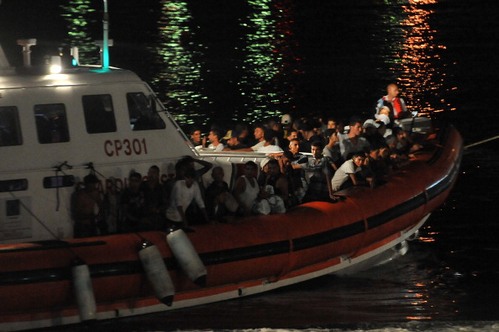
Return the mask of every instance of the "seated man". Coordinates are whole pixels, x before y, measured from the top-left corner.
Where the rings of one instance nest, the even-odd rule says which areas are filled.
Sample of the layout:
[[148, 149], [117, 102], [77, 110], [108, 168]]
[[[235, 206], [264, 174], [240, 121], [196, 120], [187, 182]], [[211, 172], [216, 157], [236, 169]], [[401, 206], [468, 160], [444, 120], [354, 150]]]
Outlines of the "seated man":
[[99, 179], [93, 174], [89, 174], [84, 177], [84, 188], [74, 192], [72, 209], [74, 222], [74, 237], [77, 238], [107, 234], [107, 226], [105, 223], [105, 216], [103, 202], [103, 196], [99, 189]]
[[249, 161], [245, 163], [244, 174], [237, 179], [233, 193], [240, 206], [240, 213], [243, 215], [250, 215], [252, 212], [257, 199], [260, 192], [260, 187], [257, 181], [258, 166], [254, 161]]
[[217, 129], [211, 129], [209, 133], [208, 138], [210, 143], [207, 148], [214, 151], [214, 152], [218, 152], [222, 151], [225, 147], [223, 143], [221, 141], [221, 135], [219, 130]]
[[306, 192], [307, 184], [305, 178], [304, 169], [294, 169], [292, 165], [295, 164], [300, 164], [299, 160], [303, 160], [304, 164], [307, 160], [306, 156], [298, 160], [294, 160], [293, 155], [291, 151], [285, 151], [281, 157], [280, 156], [279, 161], [281, 168], [281, 173], [283, 173], [287, 179], [289, 187], [288, 189], [289, 193], [289, 199], [288, 206], [294, 206], [300, 204]]
[[218, 221], [226, 221], [228, 216], [233, 216], [236, 212], [239, 206], [238, 203], [230, 192], [228, 184], [224, 180], [224, 172], [222, 167], [218, 166], [213, 168], [212, 173], [213, 182], [208, 186], [205, 192], [207, 212], [210, 219]]
[[331, 175], [333, 172], [333, 163], [331, 159], [323, 155], [323, 143], [315, 140], [311, 145], [312, 157], [308, 159], [307, 164], [292, 164], [293, 168], [301, 168], [305, 170], [308, 186], [306, 193], [303, 199], [303, 202], [318, 201], [330, 201], [331, 197], [330, 182]]
[[357, 174], [362, 171], [362, 167], [364, 164], [365, 154], [361, 153], [356, 153], [352, 158], [344, 162], [336, 171], [331, 181], [331, 187], [332, 193], [349, 187], [354, 186], [361, 184], [361, 181]]
[[120, 202], [122, 219], [118, 226], [118, 231], [123, 233], [133, 231], [138, 231], [141, 219], [143, 215], [144, 203], [144, 198], [140, 190], [140, 186], [142, 182], [142, 174], [135, 172], [131, 172], [128, 178], [128, 186], [122, 191]]
[[370, 147], [367, 139], [362, 136], [363, 132], [363, 124], [361, 120], [356, 118], [352, 118], [349, 123], [349, 130], [348, 134], [342, 134], [338, 135], [340, 152], [344, 162], [345, 161], [351, 158], [355, 153], [359, 153], [368, 152]]
[[288, 179], [281, 172], [278, 160], [270, 158], [267, 164], [268, 170], [261, 186], [263, 190], [260, 194], [260, 199], [265, 199], [269, 204], [271, 210], [270, 213], [284, 213], [289, 205], [289, 186]]
[[154, 165], [149, 168], [146, 181], [142, 182], [140, 188], [140, 192], [144, 199], [143, 212], [143, 217], [139, 226], [139, 229], [143, 231], [154, 230], [161, 230], [165, 228], [165, 221], [164, 214], [167, 204], [168, 197], [164, 187], [160, 182], [160, 170], [158, 166]]
[[226, 147], [222, 150], [224, 151], [243, 150], [249, 147], [243, 144], [240, 140], [240, 135], [237, 131], [233, 130], [229, 130], [226, 135], [223, 139], [226, 140]]
[[283, 151], [278, 145], [274, 144], [275, 140], [275, 135], [274, 131], [270, 129], [266, 129], [264, 132], [264, 141], [263, 145], [259, 147], [255, 152], [266, 153], [267, 155], [272, 154], [279, 154], [283, 152]]

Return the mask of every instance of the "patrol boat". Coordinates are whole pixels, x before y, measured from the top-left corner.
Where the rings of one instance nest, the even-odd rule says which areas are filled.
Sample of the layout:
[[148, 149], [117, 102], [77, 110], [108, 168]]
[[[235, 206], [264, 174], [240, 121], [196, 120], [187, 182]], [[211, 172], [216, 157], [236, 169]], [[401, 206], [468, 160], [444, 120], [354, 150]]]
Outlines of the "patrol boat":
[[[153, 164], [158, 165], [163, 173], [182, 156], [188, 155], [210, 161], [225, 168], [226, 180], [233, 185], [241, 165], [248, 160], [259, 161], [264, 155], [245, 153], [198, 153], [147, 84], [131, 71], [105, 66], [74, 66], [50, 73], [49, 67], [31, 68], [29, 62], [29, 48], [36, 40], [19, 41], [25, 53], [25, 68], [11, 69], [4, 60], [0, 75], [0, 260], [0, 330], [21, 330], [116, 318], [188, 307], [260, 293], [332, 273], [346, 273], [375, 264], [396, 252], [405, 253], [408, 240], [414, 238], [431, 213], [445, 201], [457, 177], [462, 153], [462, 138], [453, 127], [434, 128], [424, 150], [407, 165], [391, 174], [388, 182], [374, 188], [357, 187], [341, 192], [346, 199], [338, 203], [314, 202], [300, 205], [283, 214], [245, 217], [236, 224], [210, 224], [197, 226], [195, 232], [187, 234], [180, 229], [108, 235], [74, 239], [71, 212], [71, 196], [84, 177], [91, 172], [98, 175], [102, 192], [116, 194], [127, 185], [127, 176], [132, 169], [143, 173]], [[417, 120], [411, 126], [417, 129]]]

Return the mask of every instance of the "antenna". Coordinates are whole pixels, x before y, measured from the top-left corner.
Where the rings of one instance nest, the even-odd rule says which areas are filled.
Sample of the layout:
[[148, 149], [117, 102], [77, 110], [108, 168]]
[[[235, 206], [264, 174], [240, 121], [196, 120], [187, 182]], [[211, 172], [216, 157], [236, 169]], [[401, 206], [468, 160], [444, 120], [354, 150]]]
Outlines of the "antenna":
[[108, 37], [109, 29], [109, 18], [108, 13], [107, 0], [103, 0], [104, 5], [103, 22], [103, 33], [102, 54], [102, 69], [108, 69], [109, 67], [109, 35]]

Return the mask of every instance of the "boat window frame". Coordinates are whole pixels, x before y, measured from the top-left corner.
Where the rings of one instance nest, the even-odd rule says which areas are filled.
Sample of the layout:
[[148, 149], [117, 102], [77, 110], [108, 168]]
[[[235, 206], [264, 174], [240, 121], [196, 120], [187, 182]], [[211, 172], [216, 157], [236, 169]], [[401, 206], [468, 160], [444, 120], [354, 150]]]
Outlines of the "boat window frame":
[[[18, 108], [15, 106], [0, 106], [0, 147], [13, 146], [23, 145], [23, 139], [20, 121]], [[7, 132], [10, 128], [11, 133]], [[10, 112], [10, 114], [7, 113]]]
[[[50, 104], [38, 104], [34, 105], [34, 112], [37, 131], [38, 142], [41, 144], [48, 144], [70, 142], [70, 137], [67, 117], [66, 106], [62, 103], [52, 103]], [[57, 117], [61, 120], [56, 123], [56, 119], [52, 117], [53, 113], [57, 113]], [[45, 124], [49, 126], [46, 128], [41, 128]], [[43, 121], [41, 120], [43, 115]], [[43, 125], [42, 122], [46, 122]]]
[[23, 178], [18, 179], [0, 180], [0, 192], [9, 192], [20, 191], [24, 191], [28, 190], [28, 180], [24, 178]]
[[110, 94], [91, 94], [82, 96], [82, 103], [87, 133], [92, 134], [116, 132], [117, 130], [116, 117], [113, 104], [112, 95]]
[[[134, 131], [156, 130], [166, 129], [166, 124], [164, 121], [155, 109], [155, 100], [148, 98], [143, 92], [139, 91], [137, 92], [127, 92], [126, 97], [130, 124], [130, 128]], [[138, 125], [139, 121], [141, 125]]]

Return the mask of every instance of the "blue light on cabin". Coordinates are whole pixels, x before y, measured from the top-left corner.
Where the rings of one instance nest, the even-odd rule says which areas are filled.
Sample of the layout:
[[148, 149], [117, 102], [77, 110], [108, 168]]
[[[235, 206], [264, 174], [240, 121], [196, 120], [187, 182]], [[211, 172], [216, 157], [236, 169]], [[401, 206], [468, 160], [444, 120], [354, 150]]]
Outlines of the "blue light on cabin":
[[103, 69], [108, 70], [109, 68], [109, 47], [103, 47], [102, 52], [102, 62], [103, 60], [102, 67]]

